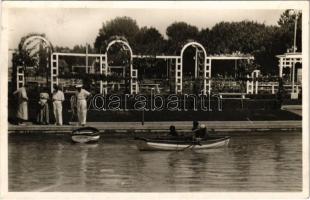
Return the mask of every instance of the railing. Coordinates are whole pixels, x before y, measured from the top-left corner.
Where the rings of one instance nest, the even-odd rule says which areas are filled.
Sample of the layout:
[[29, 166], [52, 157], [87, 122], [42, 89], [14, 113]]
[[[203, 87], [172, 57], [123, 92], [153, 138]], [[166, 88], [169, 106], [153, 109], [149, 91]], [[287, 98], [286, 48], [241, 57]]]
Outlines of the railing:
[[[258, 91], [259, 93], [263, 91], [264, 93], [264, 91], [272, 94], [276, 94], [278, 90], [278, 86], [279, 87], [277, 82], [271, 82], [267, 83], [259, 83], [258, 86]], [[292, 85], [290, 84], [287, 84], [283, 85], [284, 90], [289, 93], [293, 92], [292, 91]], [[298, 93], [302, 90], [302, 86], [300, 85], [294, 85], [295, 89], [293, 90]]]
[[247, 94], [245, 93], [219, 93], [219, 97], [222, 99], [246, 99], [245, 95]]

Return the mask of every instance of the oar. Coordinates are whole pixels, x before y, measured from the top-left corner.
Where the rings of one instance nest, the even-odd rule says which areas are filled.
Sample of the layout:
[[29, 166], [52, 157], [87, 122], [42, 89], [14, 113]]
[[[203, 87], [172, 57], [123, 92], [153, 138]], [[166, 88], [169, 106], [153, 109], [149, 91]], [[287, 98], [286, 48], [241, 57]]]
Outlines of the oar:
[[183, 151], [193, 146], [194, 146], [194, 144], [190, 144], [190, 145], [178, 151]]
[[199, 142], [201, 141], [195, 140], [197, 141], [192, 141], [192, 144], [191, 144], [184, 148], [178, 151], [182, 151], [194, 146], [198, 144], [199, 146], [203, 145]]

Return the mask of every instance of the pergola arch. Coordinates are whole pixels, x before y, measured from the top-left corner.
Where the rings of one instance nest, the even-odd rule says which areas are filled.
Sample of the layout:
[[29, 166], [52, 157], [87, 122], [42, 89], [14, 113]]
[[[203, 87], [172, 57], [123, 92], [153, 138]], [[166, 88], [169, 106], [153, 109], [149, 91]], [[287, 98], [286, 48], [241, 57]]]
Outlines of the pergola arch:
[[36, 40], [40, 40], [44, 42], [50, 50], [52, 53], [53, 51], [53, 46], [51, 42], [44, 37], [40, 35], [33, 35], [31, 36], [30, 36], [23, 42], [22, 49], [26, 50], [26, 47], [31, 41]]
[[[137, 94], [139, 90], [138, 83], [138, 70], [134, 68], [133, 63], [133, 59], [146, 58], [151, 58], [169, 60], [170, 65], [167, 68], [167, 73], [170, 73], [169, 78], [170, 76], [171, 84], [170, 91], [174, 91], [175, 94], [180, 94], [184, 93], [182, 84], [183, 74], [183, 55], [185, 51], [188, 47], [193, 47], [200, 51], [200, 55], [203, 55], [203, 58], [199, 56], [199, 62], [195, 61], [195, 68], [199, 65], [200, 70], [195, 73], [195, 77], [200, 76], [203, 80], [203, 86], [199, 85], [200, 89], [198, 92], [201, 94], [206, 95], [211, 93], [211, 64], [212, 60], [231, 59], [253, 59], [253, 56], [240, 56], [236, 55], [224, 56], [222, 55], [216, 56], [207, 55], [207, 52], [205, 48], [201, 43], [194, 41], [189, 41], [179, 48], [180, 51], [174, 53], [174, 55], [146, 55], [140, 54], [134, 55], [131, 47], [126, 39], [122, 39], [118, 38], [112, 39], [107, 45], [103, 54], [99, 54], [61, 53], [53, 53], [51, 61], [52, 71], [52, 80], [56, 85], [58, 82], [58, 55], [84, 56], [89, 56], [93, 57], [100, 58], [100, 74], [108, 75], [109, 71], [108, 56], [108, 52], [111, 47], [117, 43], [121, 45], [123, 49], [128, 51], [130, 54], [130, 61], [129, 65], [130, 69], [129, 78], [130, 86], [129, 90], [130, 94]], [[100, 81], [100, 93], [105, 95], [108, 91], [108, 85], [107, 81]], [[155, 84], [157, 88], [159, 84]]]
[[[183, 56], [184, 52], [188, 47], [192, 47], [196, 48], [196, 52], [198, 48], [200, 52], [201, 50], [204, 58], [203, 63], [203, 76], [202, 74], [203, 82], [203, 87], [202, 92], [204, 95], [208, 93], [210, 93], [210, 84], [211, 70], [211, 61], [212, 60], [208, 59], [206, 51], [203, 45], [195, 41], [191, 41], [189, 42], [188, 42], [184, 45], [182, 47], [179, 58], [178, 58], [176, 63], [175, 84], [176, 88], [175, 89], [176, 93], [182, 93], [183, 87], [183, 80], [182, 82], [183, 76]], [[197, 61], [195, 61], [196, 63], [195, 68], [195, 72], [197, 69]], [[197, 78], [197, 73], [195, 73], [195, 78]]]
[[[100, 67], [100, 74], [102, 74], [106, 76], [108, 75], [108, 56], [107, 54], [109, 50], [114, 44], [119, 43], [123, 46], [122, 47], [129, 51], [130, 53], [130, 94], [138, 93], [137, 74], [138, 74], [136, 69], [133, 69], [132, 63], [133, 55], [132, 49], [127, 41], [122, 40], [118, 39], [113, 39], [115, 40], [110, 41], [107, 46], [105, 50], [106, 50], [104, 54], [97, 54], [69, 53], [59, 53], [55, 52], [51, 54], [51, 91], [53, 90], [53, 86], [58, 83], [58, 75], [59, 65], [58, 67], [59, 56], [65, 56], [88, 57], [94, 57], [98, 59]], [[106, 95], [108, 91], [108, 84], [106, 80], [105, 81], [101, 80], [100, 83], [100, 93], [104, 95]]]
[[[46, 38], [38, 34], [34, 34], [27, 36], [25, 40], [23, 42], [22, 40], [21, 49], [23, 51], [30, 51], [37, 48], [35, 48], [38, 44], [42, 44], [43, 43], [45, 48], [48, 49], [49, 54], [52, 55], [52, 54], [54, 50], [52, 43]], [[17, 89], [24, 85], [25, 83], [25, 77], [24, 70], [22, 70], [23, 66], [17, 66], [17, 78], [16, 76], [17, 82]], [[37, 55], [38, 52], [30, 52], [29, 55], [32, 56]], [[47, 66], [45, 67], [49, 68], [49, 60], [48, 62], [49, 57], [48, 55], [47, 60]], [[31, 44], [35, 42], [33, 41], [40, 41], [32, 45]]]
[[302, 53], [298, 52], [294, 52], [296, 53], [287, 53], [280, 55], [275, 56], [278, 58], [279, 58], [279, 77], [282, 78], [283, 74], [283, 69], [288, 67], [289, 68], [291, 69], [290, 75], [291, 79], [291, 97], [292, 99], [296, 99], [298, 98], [299, 90], [299, 86], [296, 82], [295, 77], [295, 64], [297, 63], [301, 63], [302, 65]]
[[186, 49], [187, 48], [192, 46], [193, 47], [197, 48], [197, 47], [201, 48], [203, 52], [205, 57], [207, 56], [206, 51], [203, 45], [197, 42], [193, 41], [191, 42], [189, 42], [184, 45], [181, 50], [180, 56], [182, 57], [184, 52]]
[[110, 41], [107, 46], [105, 52], [107, 54], [109, 49], [115, 44], [118, 43], [123, 44], [121, 45], [126, 46], [124, 47], [128, 49], [124, 49], [126, 50], [129, 50], [130, 52], [131, 60], [132, 58], [133, 52], [131, 47], [130, 46], [128, 42], [120, 39], [117, 39]]
[[[130, 86], [129, 91], [130, 89], [130, 94], [134, 94], [138, 93], [138, 85], [137, 81], [138, 73], [136, 69], [133, 69], [133, 52], [128, 42], [121, 39], [115, 39], [111, 41], [110, 41], [107, 46], [105, 52], [105, 64], [102, 70], [103, 74], [107, 75], [109, 66], [108, 63], [108, 52], [111, 47], [116, 44], [121, 44], [123, 49], [129, 51], [130, 55], [129, 64], [130, 69], [129, 76], [129, 82]], [[102, 82], [103, 86], [103, 88], [107, 88], [107, 82], [105, 81], [106, 82]], [[107, 89], [103, 89], [106, 91], [107, 91]]]

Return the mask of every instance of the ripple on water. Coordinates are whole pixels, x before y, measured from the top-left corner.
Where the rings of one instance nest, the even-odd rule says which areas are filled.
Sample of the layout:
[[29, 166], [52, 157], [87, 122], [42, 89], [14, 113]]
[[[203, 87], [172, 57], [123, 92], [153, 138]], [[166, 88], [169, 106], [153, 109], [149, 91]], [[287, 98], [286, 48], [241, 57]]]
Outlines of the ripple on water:
[[73, 144], [61, 137], [42, 137], [37, 139], [9, 136], [9, 191], [42, 191], [103, 192], [107, 191], [114, 192], [120, 191], [135, 192], [166, 192], [209, 191], [300, 191], [302, 186], [302, 152], [301, 133], [295, 134], [273, 134], [238, 136], [232, 138], [228, 147], [193, 152], [189, 150], [182, 152], [146, 152], [138, 151], [132, 140], [124, 139], [105, 139], [96, 144], [89, 145], [81, 144]]

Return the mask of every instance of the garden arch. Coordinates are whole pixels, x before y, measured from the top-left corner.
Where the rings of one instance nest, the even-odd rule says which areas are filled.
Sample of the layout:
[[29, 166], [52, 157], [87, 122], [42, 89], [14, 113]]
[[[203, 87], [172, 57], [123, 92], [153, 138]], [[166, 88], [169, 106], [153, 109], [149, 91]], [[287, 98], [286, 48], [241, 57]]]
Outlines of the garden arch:
[[278, 55], [275, 57], [279, 58], [279, 77], [281, 77], [282, 79], [283, 74], [283, 70], [288, 67], [289, 69], [290, 67], [291, 86], [291, 98], [293, 99], [297, 99], [300, 91], [301, 85], [299, 85], [296, 83], [295, 76], [296, 71], [295, 68], [296, 63], [300, 63], [301, 64], [300, 69], [302, 65], [302, 53], [298, 52], [295, 53], [286, 53], [282, 55]]
[[[130, 94], [137, 94], [138, 92], [138, 82], [137, 84], [138, 73], [136, 69], [133, 69], [133, 52], [128, 42], [120, 39], [117, 39], [110, 41], [106, 48], [105, 55], [106, 59], [105, 60], [105, 64], [103, 68], [102, 69], [103, 74], [107, 75], [109, 66], [108, 63], [108, 52], [110, 48], [114, 45], [118, 43], [121, 44], [125, 51], [129, 51], [130, 55], [129, 62], [129, 90]], [[105, 81], [102, 82], [103, 89], [107, 92], [107, 82]]]
[[52, 53], [53, 49], [53, 47], [52, 43], [42, 36], [40, 35], [35, 35], [28, 37], [23, 43], [22, 47], [25, 51], [27, 46], [28, 45], [32, 42], [36, 40], [39, 41], [43, 41], [45, 43], [46, 47], [50, 49]]
[[[206, 93], [210, 93], [211, 87], [210, 88], [211, 82], [211, 59], [208, 58], [207, 55], [205, 48], [200, 43], [192, 41], [187, 43], [183, 46], [181, 50], [180, 57], [176, 60], [175, 81], [175, 89], [176, 93], [181, 93], [183, 89], [182, 81], [183, 75], [183, 55], [185, 50], [189, 47], [194, 47], [196, 50], [196, 55], [203, 53], [203, 59], [202, 63], [203, 67], [202, 73], [203, 74], [199, 73], [198, 65], [198, 61], [196, 59], [195, 63], [195, 79], [199, 76], [201, 76], [203, 80], [203, 85], [202, 94], [206, 95]], [[198, 59], [198, 56], [195, 58]]]
[[[38, 46], [40, 49], [39, 45], [41, 45], [48, 51], [49, 55], [51, 55], [53, 51], [53, 46], [51, 42], [49, 41], [44, 37], [38, 34], [34, 34], [27, 37], [23, 42], [21, 46], [22, 46], [22, 51], [29, 52], [29, 56], [35, 56], [38, 52]], [[17, 86], [17, 90], [25, 84], [25, 77], [24, 66], [17, 66], [16, 80]], [[47, 56], [47, 66], [46, 66], [48, 69], [49, 61], [49, 56]]]

